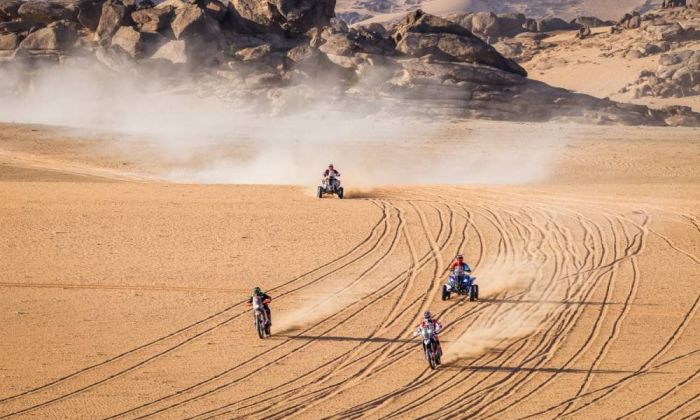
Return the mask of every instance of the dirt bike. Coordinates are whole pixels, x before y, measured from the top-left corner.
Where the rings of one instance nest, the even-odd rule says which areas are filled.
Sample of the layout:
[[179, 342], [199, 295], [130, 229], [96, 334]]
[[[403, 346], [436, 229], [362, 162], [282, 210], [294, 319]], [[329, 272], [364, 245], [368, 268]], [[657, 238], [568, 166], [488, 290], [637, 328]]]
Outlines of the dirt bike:
[[474, 283], [477, 277], [472, 277], [462, 269], [456, 269], [449, 277], [448, 283], [442, 286], [442, 300], [449, 300], [453, 292], [460, 295], [468, 295], [470, 301], [478, 300], [479, 294], [479, 286]]
[[430, 327], [420, 328], [417, 332], [422, 336], [423, 343], [423, 348], [425, 357], [428, 362], [431, 369], [435, 369], [441, 362], [441, 358], [442, 354], [440, 349], [435, 339], [436, 333], [434, 329]]
[[322, 181], [322, 185], [318, 186], [317, 193], [317, 198], [322, 198], [324, 194], [336, 194], [339, 199], [343, 199], [344, 195], [344, 190], [339, 179], [334, 176], [329, 176]]
[[261, 296], [253, 296], [252, 301], [254, 320], [254, 324], [257, 332], [260, 338], [264, 339], [266, 335], [269, 336], [271, 335], [271, 330], [270, 321], [266, 310], [264, 305], [268, 304], [271, 301], [267, 300], [263, 300]]

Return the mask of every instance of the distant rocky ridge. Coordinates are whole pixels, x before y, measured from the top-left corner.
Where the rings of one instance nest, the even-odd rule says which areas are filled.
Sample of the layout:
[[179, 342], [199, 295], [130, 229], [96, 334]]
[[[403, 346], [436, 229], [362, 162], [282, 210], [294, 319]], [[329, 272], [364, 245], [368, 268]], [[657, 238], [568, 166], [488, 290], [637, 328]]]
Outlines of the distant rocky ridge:
[[[472, 16], [452, 21], [415, 10], [390, 29], [378, 24], [353, 28], [334, 16], [335, 0], [235, 0], [225, 3], [218, 0], [168, 0], [156, 5], [147, 0], [85, 0], [39, 1], [0, 0], [0, 68], [31, 74], [49, 66], [64, 64], [130, 74], [135, 78], [167, 77], [173, 85], [188, 84], [201, 95], [211, 95], [240, 106], [265, 106], [278, 111], [292, 110], [313, 101], [362, 103], [369, 109], [442, 117], [467, 117], [525, 121], [566, 120], [604, 124], [699, 125], [699, 116], [680, 106], [655, 111], [643, 106], [624, 104], [571, 92], [528, 79], [525, 70], [472, 32], [482, 31], [482, 21]], [[558, 23], [549, 21], [537, 30], [557, 27]]]

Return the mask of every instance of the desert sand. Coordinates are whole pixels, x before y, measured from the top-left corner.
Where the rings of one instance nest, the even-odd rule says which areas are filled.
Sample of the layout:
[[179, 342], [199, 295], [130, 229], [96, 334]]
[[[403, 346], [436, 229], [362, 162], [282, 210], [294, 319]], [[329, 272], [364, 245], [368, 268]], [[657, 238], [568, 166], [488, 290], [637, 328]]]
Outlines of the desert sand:
[[[445, 123], [439, 132], [396, 138], [382, 132], [353, 147], [341, 145], [334, 151], [349, 197], [316, 199], [310, 192], [318, 169], [302, 160], [296, 165], [311, 173], [310, 182], [272, 178], [271, 185], [227, 185], [228, 178], [202, 178], [205, 157], [184, 162], [145, 144], [136, 152], [98, 132], [81, 135], [62, 127], [4, 124], [0, 128], [0, 384], [0, 417], [18, 418], [448, 418], [697, 418], [700, 412], [700, 133], [697, 129], [468, 122]], [[459, 295], [441, 302], [439, 293], [450, 260], [461, 251], [473, 268], [482, 294], [474, 303]], [[431, 310], [443, 324], [444, 365], [430, 370], [412, 333], [424, 311]], [[273, 335], [261, 341], [255, 333], [246, 299], [257, 284], [273, 296]], [[245, 161], [245, 144], [227, 150]], [[396, 170], [413, 161], [412, 170], [397, 175]]]

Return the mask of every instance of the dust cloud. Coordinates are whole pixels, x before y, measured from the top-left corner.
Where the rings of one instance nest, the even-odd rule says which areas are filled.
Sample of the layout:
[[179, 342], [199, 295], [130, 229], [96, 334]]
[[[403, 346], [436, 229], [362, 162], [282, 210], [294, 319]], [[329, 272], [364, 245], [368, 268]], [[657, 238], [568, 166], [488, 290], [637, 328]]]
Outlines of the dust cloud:
[[343, 288], [322, 293], [313, 292], [305, 295], [297, 305], [298, 309], [280, 312], [275, 321], [274, 326], [275, 333], [287, 333], [291, 331], [309, 327], [325, 318], [336, 314], [340, 309], [357, 301], [368, 293], [369, 289], [366, 290], [362, 287], [356, 285], [351, 288]]
[[[254, 101], [244, 108], [197, 91], [196, 84], [175, 84], [164, 78], [140, 78], [87, 68], [61, 66], [41, 71], [25, 72], [0, 69], [0, 121], [57, 125], [73, 127], [77, 135], [103, 133], [104, 148], [117, 151], [128, 157], [146, 143], [154, 153], [153, 159], [163, 167], [161, 177], [174, 182], [216, 184], [291, 184], [312, 187], [318, 183], [320, 172], [332, 161], [340, 171], [347, 190], [383, 185], [412, 184], [518, 184], [538, 181], [546, 178], [561, 149], [566, 146], [566, 128], [561, 126], [526, 125], [516, 139], [499, 133], [497, 123], [479, 124], [468, 130], [452, 128], [450, 122], [403, 114], [400, 107], [377, 100], [370, 104], [329, 94], [328, 101], [297, 101], [283, 111], [264, 109]], [[325, 91], [337, 93], [338, 89], [324, 86]]]

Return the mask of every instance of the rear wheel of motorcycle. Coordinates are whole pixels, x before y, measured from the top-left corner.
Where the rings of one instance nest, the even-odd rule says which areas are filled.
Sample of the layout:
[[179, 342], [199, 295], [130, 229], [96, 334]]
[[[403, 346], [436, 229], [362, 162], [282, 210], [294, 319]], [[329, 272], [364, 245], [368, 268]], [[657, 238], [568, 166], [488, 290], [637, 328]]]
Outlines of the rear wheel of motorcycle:
[[339, 199], [343, 199], [344, 197], [344, 190], [342, 187], [338, 189], [338, 195]]
[[319, 186], [317, 189], [317, 196], [318, 198], [322, 198], [323, 196], [323, 187]]
[[272, 335], [271, 334], [271, 327], [269, 324], [265, 326], [265, 334], [268, 336]]

